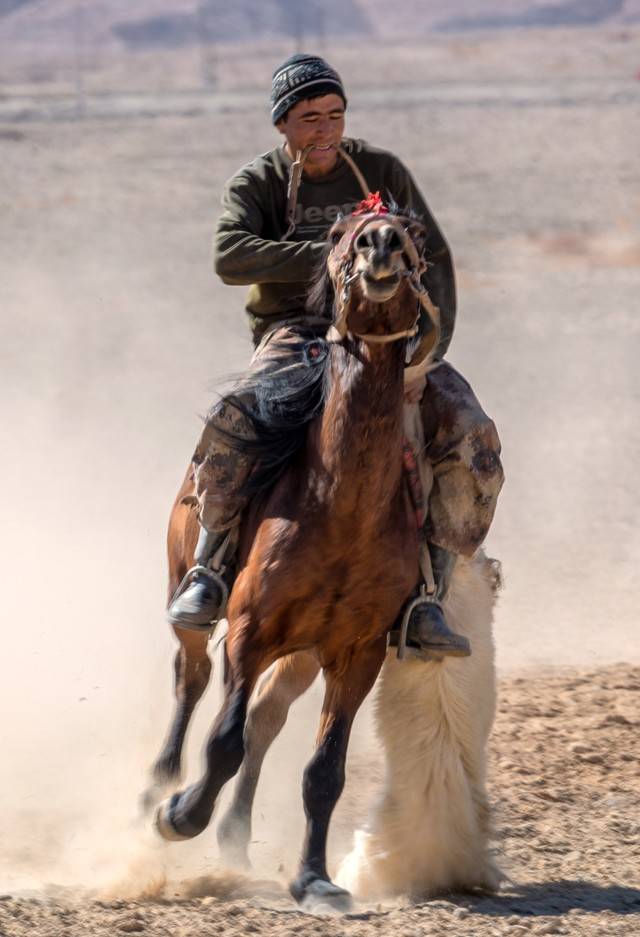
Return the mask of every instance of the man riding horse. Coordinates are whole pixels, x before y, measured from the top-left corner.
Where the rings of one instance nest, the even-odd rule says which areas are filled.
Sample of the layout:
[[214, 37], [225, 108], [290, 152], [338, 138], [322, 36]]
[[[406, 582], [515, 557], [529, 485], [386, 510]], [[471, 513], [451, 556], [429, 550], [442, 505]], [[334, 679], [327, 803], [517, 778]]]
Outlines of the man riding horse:
[[[331, 320], [331, 309], [324, 316], [306, 309], [307, 286], [325, 253], [326, 234], [339, 215], [352, 213], [366, 192], [377, 192], [425, 224], [427, 266], [421, 280], [440, 315], [440, 339], [434, 356], [428, 353], [433, 322], [423, 311], [417, 336], [408, 342], [406, 400], [418, 404], [420, 419], [418, 438], [423, 440], [422, 465], [427, 508], [424, 526], [430, 568], [407, 606], [406, 641], [419, 654], [466, 656], [471, 650], [467, 639], [449, 629], [441, 607], [458, 554], [472, 556], [487, 535], [503, 480], [498, 434], [465, 379], [443, 359], [452, 337], [456, 303], [453, 267], [449, 249], [411, 175], [395, 155], [358, 140], [344, 138], [346, 98], [339, 75], [321, 57], [299, 54], [288, 59], [273, 75], [271, 98], [273, 123], [285, 139], [283, 144], [245, 166], [227, 183], [215, 238], [215, 270], [225, 284], [250, 286], [246, 307], [256, 348], [250, 368], [261, 369], [277, 344], [279, 356], [290, 338], [292, 355], [299, 355], [300, 335], [325, 336]], [[238, 528], [246, 502], [246, 487], [242, 484], [256, 468], [246, 450], [233, 445], [232, 434], [251, 438], [251, 419], [223, 402], [212, 408], [192, 459], [201, 528], [192, 569], [168, 608], [169, 621], [177, 627], [207, 631], [221, 618], [230, 588]], [[383, 249], [372, 237], [371, 252]], [[247, 400], [249, 412], [256, 402]]]

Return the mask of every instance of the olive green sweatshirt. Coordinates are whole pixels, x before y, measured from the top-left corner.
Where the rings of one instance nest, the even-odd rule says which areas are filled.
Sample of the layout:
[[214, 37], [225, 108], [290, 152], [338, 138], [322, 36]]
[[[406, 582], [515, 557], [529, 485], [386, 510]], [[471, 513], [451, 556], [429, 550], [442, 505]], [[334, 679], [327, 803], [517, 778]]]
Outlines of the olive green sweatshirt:
[[[358, 182], [347, 163], [341, 159], [329, 175], [312, 179], [304, 175], [298, 192], [294, 232], [281, 241], [288, 227], [286, 216], [287, 188], [291, 160], [283, 147], [278, 147], [245, 166], [226, 184], [222, 201], [224, 211], [219, 220], [214, 238], [215, 270], [225, 284], [250, 285], [246, 308], [257, 340], [271, 323], [304, 315], [305, 295], [324, 250], [324, 243], [328, 230], [339, 214], [349, 214], [363, 197]], [[343, 144], [363, 174], [372, 192], [379, 191], [384, 201], [394, 200], [399, 207], [416, 213], [427, 227], [426, 252], [431, 265], [423, 277], [433, 303], [440, 307], [442, 335], [436, 355], [443, 357], [450, 342], [455, 319], [456, 299], [452, 260], [446, 243], [410, 173], [393, 154], [358, 140], [344, 139]]]

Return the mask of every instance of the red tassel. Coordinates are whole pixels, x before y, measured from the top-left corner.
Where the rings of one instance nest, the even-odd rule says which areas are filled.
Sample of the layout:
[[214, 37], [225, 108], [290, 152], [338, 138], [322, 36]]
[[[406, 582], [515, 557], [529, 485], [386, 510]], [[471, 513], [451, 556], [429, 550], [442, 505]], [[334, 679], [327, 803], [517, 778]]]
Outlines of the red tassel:
[[410, 497], [414, 511], [417, 529], [421, 531], [425, 520], [425, 510], [422, 486], [416, 453], [409, 441], [405, 438], [403, 445], [403, 460], [405, 475], [407, 480]]
[[389, 213], [389, 208], [385, 206], [380, 196], [379, 190], [375, 193], [371, 193], [357, 205], [356, 209], [352, 213], [353, 215], [370, 214], [380, 215]]

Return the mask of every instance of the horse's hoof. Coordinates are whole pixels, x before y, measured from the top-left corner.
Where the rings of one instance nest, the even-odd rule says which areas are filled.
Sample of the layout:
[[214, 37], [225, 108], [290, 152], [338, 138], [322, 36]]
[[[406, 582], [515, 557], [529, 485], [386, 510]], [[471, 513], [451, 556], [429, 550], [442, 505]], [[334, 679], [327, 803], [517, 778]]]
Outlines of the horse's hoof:
[[319, 912], [325, 907], [328, 911], [347, 912], [351, 910], [353, 903], [351, 893], [328, 880], [316, 877], [310, 879], [305, 876], [301, 876], [290, 884], [290, 891], [295, 900], [307, 910]]
[[221, 857], [230, 866], [244, 870], [250, 869], [251, 865], [248, 854], [248, 846], [250, 839], [250, 827], [243, 821], [234, 816], [227, 814], [220, 823], [217, 830], [217, 839]]
[[168, 792], [166, 786], [155, 783], [153, 783], [143, 791], [138, 800], [139, 812], [142, 817], [149, 817], [157, 807], [161, 800], [165, 797]]
[[184, 816], [180, 816], [180, 804], [184, 802], [184, 795], [176, 793], [162, 803], [156, 811], [154, 824], [156, 830], [163, 839], [170, 841], [183, 841], [193, 838], [201, 833], [204, 827], [197, 827], [190, 823]]
[[220, 855], [225, 865], [244, 872], [250, 871], [252, 867], [247, 850], [240, 846], [229, 843], [223, 845], [219, 843]]

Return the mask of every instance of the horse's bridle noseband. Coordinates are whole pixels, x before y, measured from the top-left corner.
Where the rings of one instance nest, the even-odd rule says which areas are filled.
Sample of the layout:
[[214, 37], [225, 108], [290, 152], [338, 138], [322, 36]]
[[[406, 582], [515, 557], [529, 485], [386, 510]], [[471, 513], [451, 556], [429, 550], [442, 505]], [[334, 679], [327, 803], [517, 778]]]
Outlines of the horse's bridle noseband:
[[373, 218], [382, 218], [393, 227], [401, 242], [403, 254], [407, 256], [410, 266], [398, 274], [408, 279], [410, 288], [418, 300], [415, 322], [411, 328], [390, 334], [382, 335], [367, 333], [350, 333], [366, 342], [377, 343], [388, 343], [415, 336], [418, 330], [418, 323], [421, 307], [426, 310], [435, 327], [439, 331], [439, 309], [433, 305], [423, 284], [421, 278], [426, 268], [426, 262], [416, 248], [406, 229], [401, 222], [400, 217], [386, 213], [371, 212], [363, 215], [361, 220], [351, 233], [347, 251], [341, 263], [336, 281], [336, 290], [340, 299], [340, 309], [336, 320], [333, 325], [334, 333], [334, 340], [342, 340], [348, 333], [347, 320], [347, 307], [350, 295], [350, 284], [361, 275], [351, 272], [356, 256], [355, 243], [360, 234]]

